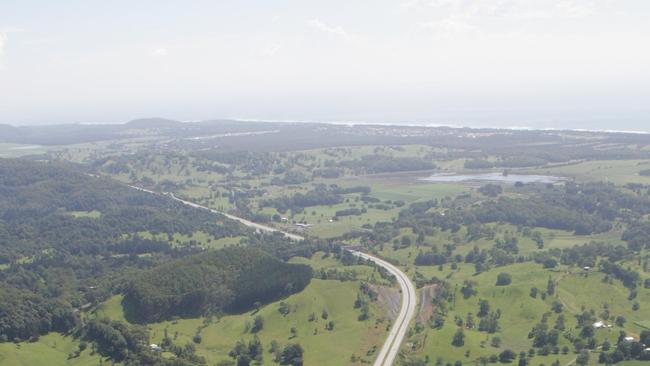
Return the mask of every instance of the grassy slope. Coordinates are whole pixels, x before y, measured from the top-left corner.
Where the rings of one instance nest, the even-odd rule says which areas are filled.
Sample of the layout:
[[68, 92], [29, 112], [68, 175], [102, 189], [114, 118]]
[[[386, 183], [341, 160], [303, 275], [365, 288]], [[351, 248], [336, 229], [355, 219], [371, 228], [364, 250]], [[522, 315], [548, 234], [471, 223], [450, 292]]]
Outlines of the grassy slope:
[[[444, 327], [439, 330], [427, 329], [421, 334], [412, 339], [423, 341], [423, 346], [415, 351], [420, 355], [427, 355], [433, 360], [439, 357], [452, 362], [459, 360], [466, 363], [480, 357], [498, 353], [507, 348], [517, 351], [527, 351], [533, 343], [526, 335], [540, 319], [543, 313], [550, 312], [552, 302], [559, 299], [565, 306], [564, 314], [568, 331], [577, 333], [575, 314], [582, 311], [583, 305], [586, 310], [593, 309], [598, 316], [602, 312], [604, 302], [609, 305], [611, 319], [619, 314], [625, 316], [627, 322], [623, 328], [602, 329], [596, 332], [596, 339], [600, 342], [607, 339], [614, 344], [621, 329], [632, 335], [638, 335], [642, 328], [634, 323], [650, 319], [650, 307], [643, 305], [650, 303], [650, 290], [639, 288], [637, 301], [642, 305], [639, 311], [632, 311], [632, 301], [627, 300], [628, 292], [618, 280], [609, 285], [602, 282], [603, 274], [593, 273], [585, 277], [580, 269], [545, 270], [539, 265], [532, 263], [522, 263], [493, 269], [479, 275], [474, 275], [472, 266], [461, 265], [457, 271], [450, 271], [448, 264], [441, 273], [436, 267], [418, 267], [417, 270], [429, 276], [435, 275], [441, 278], [446, 277], [457, 290], [456, 302], [449, 314]], [[451, 347], [451, 340], [457, 328], [453, 320], [456, 315], [465, 318], [471, 311], [476, 319], [479, 299], [488, 299], [492, 309], [501, 309], [502, 315], [500, 322], [501, 330], [493, 335], [475, 330], [465, 330], [466, 339], [464, 347]], [[559, 281], [557, 295], [548, 297], [543, 301], [539, 295], [535, 300], [529, 296], [530, 287], [540, 288], [540, 293], [544, 291], [549, 277]], [[464, 279], [469, 279], [478, 282], [479, 295], [464, 300], [459, 290]], [[567, 355], [550, 355], [546, 357], [537, 356], [533, 361], [533, 366], [541, 363], [549, 364], [558, 358], [563, 364], [571, 361], [575, 356], [572, 352]], [[495, 287], [496, 277], [499, 272], [509, 272], [513, 277], [513, 283], [509, 286]], [[498, 349], [490, 346], [490, 340], [494, 335], [502, 339], [502, 346]], [[560, 336], [560, 347], [567, 346], [572, 349], [571, 342]], [[548, 320], [551, 327], [558, 315], [553, 313]], [[598, 355], [593, 355], [591, 360], [595, 364]], [[469, 349], [470, 357], [464, 357]], [[415, 273], [413, 267], [409, 273]]]
[[[357, 295], [359, 285], [357, 281], [346, 282], [314, 280], [305, 290], [282, 301], [292, 305], [292, 312], [285, 317], [278, 312], [279, 301], [263, 307], [258, 314], [250, 313], [226, 316], [214, 321], [201, 331], [202, 341], [197, 347], [197, 353], [205, 357], [212, 364], [228, 358], [228, 353], [238, 340], [250, 340], [254, 335], [245, 332], [247, 322], [251, 324], [256, 314], [264, 318], [264, 329], [257, 334], [267, 350], [272, 339], [283, 345], [292, 342], [299, 342], [305, 350], [305, 365], [347, 365], [352, 355], [363, 356], [375, 345], [379, 345], [385, 337], [387, 323], [378, 323], [377, 319], [383, 317], [381, 310], [374, 306], [370, 309], [374, 317], [364, 323], [357, 320], [359, 311], [353, 308], [353, 302]], [[195, 318], [149, 324], [153, 343], [161, 342], [166, 328], [170, 337], [175, 338], [174, 342], [181, 345], [191, 342], [197, 330], [204, 323], [204, 318]], [[116, 296], [107, 301], [98, 313], [99, 316], [108, 316], [114, 319], [123, 319], [120, 302], [120, 296]], [[324, 330], [326, 321], [319, 317], [324, 308], [329, 312], [329, 319], [336, 323], [333, 331]], [[297, 327], [298, 337], [290, 339], [290, 327]], [[264, 364], [271, 364], [273, 355], [266, 352]], [[317, 320], [313, 322], [308, 321], [309, 314], [313, 312], [317, 315]]]
[[602, 160], [598, 161], [591, 161], [568, 165], [548, 168], [531, 169], [526, 172], [541, 174], [559, 175], [582, 181], [607, 181], [622, 185], [628, 183], [637, 183], [650, 184], [650, 177], [645, 177], [638, 174], [641, 170], [645, 170], [650, 168], [650, 163], [646, 160]]
[[72, 353], [78, 349], [78, 342], [71, 337], [67, 337], [56, 333], [52, 333], [41, 337], [38, 342], [31, 343], [23, 342], [18, 344], [10, 343], [0, 343], [0, 366], [19, 366], [46, 365], [51, 366], [66, 365], [77, 366], [96, 365], [101, 361], [99, 356], [90, 354], [90, 348], [83, 351], [79, 357], [68, 359], [68, 354]]

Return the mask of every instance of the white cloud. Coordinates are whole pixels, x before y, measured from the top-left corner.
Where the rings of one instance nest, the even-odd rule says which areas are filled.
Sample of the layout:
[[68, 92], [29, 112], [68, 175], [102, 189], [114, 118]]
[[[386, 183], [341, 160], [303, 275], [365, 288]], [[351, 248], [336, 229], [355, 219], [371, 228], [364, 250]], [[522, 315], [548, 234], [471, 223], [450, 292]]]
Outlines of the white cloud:
[[317, 19], [311, 19], [306, 23], [311, 27], [325, 33], [340, 37], [347, 40], [351, 39], [351, 36], [346, 30], [339, 26], [331, 26]]
[[163, 47], [159, 47], [161, 48], [157, 48], [152, 51], [152, 56], [157, 57], [164, 57], [168, 55], [169, 53], [168, 49]]

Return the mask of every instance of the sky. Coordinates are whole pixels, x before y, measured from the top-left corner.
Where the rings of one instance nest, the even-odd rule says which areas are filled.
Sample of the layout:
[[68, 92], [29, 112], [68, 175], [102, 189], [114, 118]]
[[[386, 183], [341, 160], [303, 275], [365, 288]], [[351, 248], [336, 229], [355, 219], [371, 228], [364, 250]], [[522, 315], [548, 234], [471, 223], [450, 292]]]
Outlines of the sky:
[[158, 116], [186, 121], [225, 118], [264, 120], [405, 123], [475, 126], [631, 130], [650, 130], [650, 0], [301, 0], [176, 1], [68, 0], [64, 1], [2, 0], [0, 4], [0, 122], [16, 125], [63, 123], [116, 123], [142, 117]]

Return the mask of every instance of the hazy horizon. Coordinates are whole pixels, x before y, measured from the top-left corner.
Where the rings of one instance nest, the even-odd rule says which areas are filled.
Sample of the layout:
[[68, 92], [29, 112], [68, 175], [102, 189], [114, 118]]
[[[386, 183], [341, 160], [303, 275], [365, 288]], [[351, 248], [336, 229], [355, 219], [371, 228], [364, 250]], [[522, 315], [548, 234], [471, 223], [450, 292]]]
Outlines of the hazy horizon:
[[294, 120], [253, 119], [237, 118], [212, 118], [200, 120], [177, 120], [164, 117], [142, 117], [127, 121], [72, 122], [37, 123], [31, 124], [5, 124], [16, 127], [30, 127], [64, 125], [76, 124], [85, 125], [116, 125], [125, 124], [134, 120], [147, 119], [167, 119], [184, 123], [217, 121], [224, 120], [229, 120], [243, 122], [282, 123], [318, 123], [348, 125], [368, 125], [403, 126], [443, 127], [458, 128], [520, 130], [562, 130], [637, 133], [650, 134], [650, 127], [643, 123], [637, 124], [625, 124], [617, 123], [618, 128], [613, 128], [612, 121], [599, 121], [601, 122], [587, 121], [584, 124], [579, 121], [567, 122], [547, 122], [524, 124], [499, 124], [481, 123], [444, 122], [416, 121], [395, 121], [391, 122], [369, 121], [339, 121]]
[[449, 125], [508, 128], [515, 127], [650, 131], [650, 49], [645, 45], [650, 34], [650, 3], [638, 0], [552, 0], [542, 1], [506, 0], [395, 0], [307, 3], [287, 0], [270, 3], [249, 0], [232, 4], [205, 1], [137, 2], [118, 1], [99, 4], [73, 0], [60, 5], [40, 0], [0, 5], [0, 124], [31, 125], [62, 123], [119, 123], [150, 115], [179, 120], [240, 119]]

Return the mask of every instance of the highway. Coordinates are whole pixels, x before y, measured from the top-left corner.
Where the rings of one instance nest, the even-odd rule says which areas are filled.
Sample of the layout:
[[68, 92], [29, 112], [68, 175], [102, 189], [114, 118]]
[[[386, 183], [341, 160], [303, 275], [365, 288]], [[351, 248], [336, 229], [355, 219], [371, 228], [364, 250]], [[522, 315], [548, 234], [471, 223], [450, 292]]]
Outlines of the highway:
[[131, 185], [129, 187], [148, 193], [159, 195], [164, 195], [184, 204], [195, 208], [207, 210], [211, 212], [225, 216], [230, 219], [237, 221], [246, 226], [253, 228], [258, 231], [271, 232], [276, 232], [284, 234], [287, 237], [293, 240], [299, 241], [304, 239], [304, 237], [295, 234], [282, 231], [275, 228], [253, 222], [227, 213], [209, 208], [177, 197], [172, 193], [162, 193]]
[[[354, 255], [371, 261], [384, 268], [396, 278], [401, 290], [402, 298], [402, 305], [393, 325], [386, 340], [372, 366], [392, 366], [398, 354], [401, 345], [406, 335], [411, 320], [415, 314], [417, 301], [415, 288], [407, 275], [398, 268], [391, 264], [383, 260], [363, 252], [347, 249]], [[250, 221], [245, 219], [203, 206], [177, 197], [171, 193], [163, 193], [167, 196], [179, 202], [195, 208], [208, 210], [214, 213], [220, 214], [237, 221], [244, 225], [255, 229], [259, 231], [272, 232], [278, 232], [293, 240], [299, 241], [304, 239], [304, 237]], [[149, 193], [160, 195], [161, 193], [134, 186], [129, 186], [135, 189]]]
[[408, 330], [410, 322], [415, 314], [417, 301], [415, 288], [406, 274], [396, 267], [385, 261], [371, 255], [358, 251], [350, 250], [352, 254], [373, 262], [389, 271], [393, 275], [395, 276], [400, 287], [402, 295], [402, 306], [393, 326], [390, 331], [388, 336], [375, 361], [373, 366], [392, 366]]

